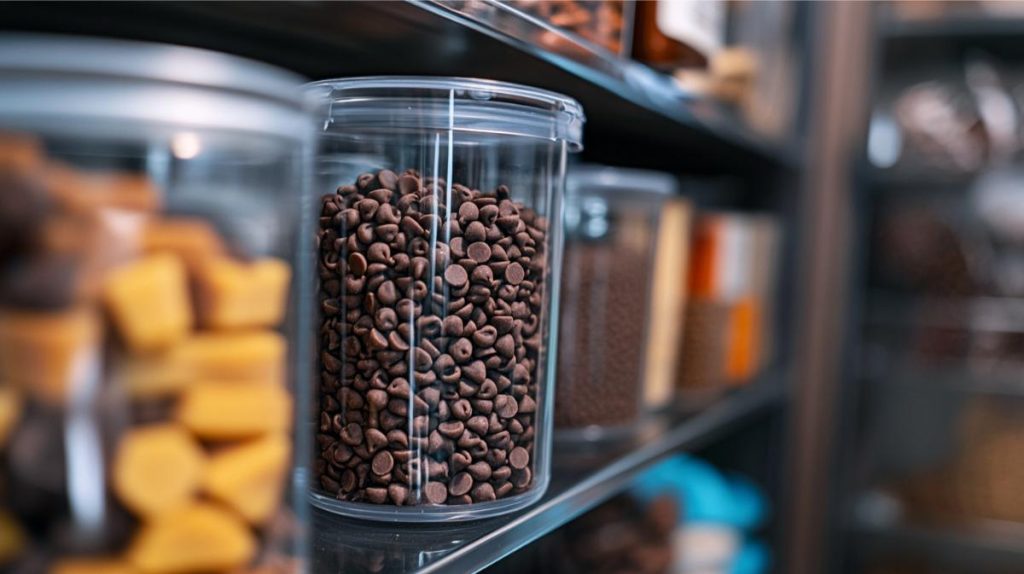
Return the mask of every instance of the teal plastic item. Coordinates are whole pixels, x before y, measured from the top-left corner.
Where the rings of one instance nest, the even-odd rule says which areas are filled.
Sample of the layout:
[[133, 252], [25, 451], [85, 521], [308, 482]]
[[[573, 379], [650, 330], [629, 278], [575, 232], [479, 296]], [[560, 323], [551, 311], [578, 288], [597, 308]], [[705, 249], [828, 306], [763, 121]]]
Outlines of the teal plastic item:
[[678, 500], [683, 510], [679, 518], [680, 522], [723, 524], [748, 532], [763, 524], [768, 512], [766, 499], [756, 485], [744, 478], [724, 475], [708, 463], [685, 455], [677, 455], [654, 466], [634, 481], [630, 494], [644, 504], [663, 494], [670, 494]]

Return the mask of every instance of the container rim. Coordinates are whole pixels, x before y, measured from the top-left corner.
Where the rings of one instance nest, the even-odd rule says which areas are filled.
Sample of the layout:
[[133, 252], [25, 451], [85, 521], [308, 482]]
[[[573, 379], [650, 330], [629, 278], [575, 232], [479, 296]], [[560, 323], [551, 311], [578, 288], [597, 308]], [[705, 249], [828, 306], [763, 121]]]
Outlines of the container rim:
[[[392, 108], [386, 119], [391, 122], [400, 122], [404, 113], [412, 126], [524, 135], [537, 135], [565, 141], [578, 150], [582, 143], [582, 126], [586, 120], [581, 104], [575, 99], [560, 93], [515, 83], [479, 78], [435, 76], [363, 76], [350, 78], [326, 79], [305, 84], [308, 97], [330, 100], [334, 104], [350, 104], [359, 110], [332, 105], [328, 112], [329, 120], [344, 120], [340, 115], [347, 111], [363, 113], [363, 128], [374, 115], [369, 108], [379, 106]], [[439, 104], [436, 110], [413, 109], [408, 104], [413, 100], [435, 101]], [[437, 115], [433, 123], [427, 119], [427, 115]], [[522, 130], [514, 128], [517, 121], [522, 122]], [[472, 122], [460, 122], [460, 115], [464, 116]], [[547, 129], [542, 128], [544, 123], [550, 124]], [[454, 119], [449, 117], [454, 109]]]
[[12, 74], [49, 74], [73, 76], [80, 78], [111, 78], [175, 84], [216, 89], [277, 100], [295, 107], [303, 104], [301, 88], [304, 78], [272, 65], [241, 57], [204, 49], [152, 42], [70, 35], [23, 32], [2, 32], [0, 36], [0, 77]]
[[597, 191], [605, 193], [644, 194], [663, 196], [672, 196], [679, 192], [678, 180], [671, 174], [657, 171], [627, 168], [621, 168], [590, 164], [582, 164], [569, 167], [566, 186], [567, 194], [585, 194], [589, 191]]

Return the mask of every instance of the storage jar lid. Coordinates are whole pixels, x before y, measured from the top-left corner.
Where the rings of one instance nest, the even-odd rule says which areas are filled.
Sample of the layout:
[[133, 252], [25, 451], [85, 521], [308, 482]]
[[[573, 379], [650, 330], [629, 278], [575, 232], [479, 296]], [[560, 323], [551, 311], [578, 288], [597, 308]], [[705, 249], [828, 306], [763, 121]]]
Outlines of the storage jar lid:
[[567, 191], [569, 195], [577, 194], [584, 195], [593, 193], [612, 194], [624, 193], [634, 195], [647, 194], [667, 197], [678, 193], [678, 183], [676, 178], [670, 174], [663, 172], [584, 164], [570, 166], [567, 178]]
[[23, 119], [29, 122], [43, 118], [87, 117], [101, 119], [139, 120], [204, 128], [237, 129], [296, 136], [295, 113], [304, 110], [301, 77], [267, 64], [206, 50], [144, 42], [26, 33], [2, 33], [0, 38], [0, 113], [6, 122]]
[[448, 130], [486, 135], [522, 136], [557, 141], [565, 141], [573, 152], [582, 149], [582, 129], [585, 119], [581, 105], [574, 99], [558, 93], [517, 84], [473, 78], [380, 76], [317, 81], [308, 85], [308, 91], [317, 103], [326, 106], [324, 131], [343, 133], [347, 130], [394, 131]]

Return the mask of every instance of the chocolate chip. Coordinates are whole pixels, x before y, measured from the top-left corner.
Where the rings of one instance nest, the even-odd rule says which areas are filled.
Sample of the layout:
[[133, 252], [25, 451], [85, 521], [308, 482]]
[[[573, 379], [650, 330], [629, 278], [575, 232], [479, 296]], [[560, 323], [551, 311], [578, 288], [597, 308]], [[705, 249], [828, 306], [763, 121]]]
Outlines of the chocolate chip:
[[437, 505], [444, 504], [448, 496], [448, 491], [446, 487], [442, 482], [437, 481], [433, 481], [426, 484], [423, 489], [424, 495], [429, 503]]
[[465, 285], [468, 279], [467, 271], [461, 265], [453, 264], [447, 267], [444, 273], [444, 277], [447, 282], [454, 287], [459, 287]]
[[468, 472], [462, 472], [457, 474], [453, 477], [449, 486], [449, 493], [454, 496], [460, 496], [469, 493], [473, 486], [474, 482], [473, 478]]
[[511, 264], [505, 269], [504, 278], [509, 284], [516, 285], [520, 284], [525, 278], [526, 274], [522, 266], [517, 262]]
[[529, 451], [522, 447], [516, 447], [509, 453], [508, 457], [509, 465], [518, 470], [524, 469], [528, 466], [530, 459]]

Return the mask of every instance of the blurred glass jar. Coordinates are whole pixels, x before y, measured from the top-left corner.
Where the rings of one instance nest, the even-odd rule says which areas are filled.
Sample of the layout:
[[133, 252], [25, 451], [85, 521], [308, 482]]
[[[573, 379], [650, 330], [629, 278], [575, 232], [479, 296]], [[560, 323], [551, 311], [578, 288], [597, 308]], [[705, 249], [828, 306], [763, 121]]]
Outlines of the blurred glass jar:
[[666, 201], [676, 193], [677, 185], [674, 177], [663, 173], [592, 166], [581, 166], [572, 170], [569, 178], [565, 220], [567, 237], [564, 260], [555, 425], [560, 437], [571, 440], [621, 437], [638, 428], [645, 412], [644, 385], [656, 248], [662, 211]]
[[317, 159], [319, 189], [330, 192], [321, 198], [318, 236], [319, 376], [314, 503], [329, 510], [371, 519], [402, 521], [467, 520], [512, 511], [540, 498], [549, 481], [552, 372], [548, 359], [561, 258], [561, 207], [567, 153], [581, 148], [582, 108], [571, 98], [523, 86], [472, 79], [380, 77], [318, 82], [309, 87], [325, 118]]
[[297, 265], [302, 175], [312, 124], [302, 103], [299, 79], [276, 68], [211, 52], [152, 44], [50, 36], [2, 35], [0, 39], [0, 310], [0, 564], [14, 572], [292, 572], [301, 570], [300, 521], [290, 503], [296, 387], [301, 375], [293, 371], [304, 315], [295, 295], [310, 281]]

